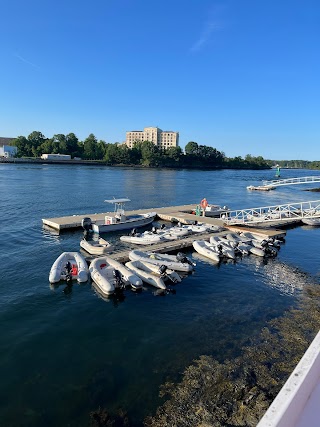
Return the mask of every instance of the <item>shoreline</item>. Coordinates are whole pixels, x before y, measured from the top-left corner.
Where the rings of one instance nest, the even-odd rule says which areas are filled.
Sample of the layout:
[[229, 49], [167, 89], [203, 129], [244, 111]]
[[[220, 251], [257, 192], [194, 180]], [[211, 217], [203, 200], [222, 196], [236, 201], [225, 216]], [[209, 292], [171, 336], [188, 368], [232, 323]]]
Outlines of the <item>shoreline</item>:
[[40, 164], [47, 165], [51, 164], [62, 165], [86, 165], [111, 167], [122, 168], [120, 167], [143, 169], [156, 169], [193, 170], [258, 170], [270, 170], [272, 167], [264, 168], [266, 167], [261, 168], [237, 167], [217, 166], [213, 167], [203, 166], [169, 166], [147, 166], [131, 164], [108, 164], [107, 162], [100, 160], [76, 160], [72, 159], [68, 160], [58, 160], [34, 158], [6, 158], [0, 157], [0, 164]]

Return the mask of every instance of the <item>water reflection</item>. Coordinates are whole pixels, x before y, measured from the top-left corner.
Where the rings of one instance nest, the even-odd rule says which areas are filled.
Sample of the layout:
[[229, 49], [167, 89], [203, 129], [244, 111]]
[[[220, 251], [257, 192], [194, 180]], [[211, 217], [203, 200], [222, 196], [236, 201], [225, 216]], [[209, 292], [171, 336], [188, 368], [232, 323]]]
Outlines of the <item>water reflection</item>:
[[116, 308], [118, 307], [120, 303], [124, 302], [126, 298], [125, 291], [126, 290], [120, 289], [116, 289], [116, 290], [113, 295], [108, 295], [108, 296], [102, 293], [98, 286], [92, 280], [92, 287], [94, 290], [97, 296], [107, 303], [112, 303], [112, 305]]
[[310, 283], [310, 276], [297, 268], [289, 265], [276, 258], [261, 259], [260, 257], [249, 257], [244, 260], [246, 267], [247, 265], [251, 271], [253, 269], [262, 275], [263, 282], [268, 286], [277, 289], [282, 293], [288, 295], [292, 295], [299, 291], [301, 291], [308, 282]]

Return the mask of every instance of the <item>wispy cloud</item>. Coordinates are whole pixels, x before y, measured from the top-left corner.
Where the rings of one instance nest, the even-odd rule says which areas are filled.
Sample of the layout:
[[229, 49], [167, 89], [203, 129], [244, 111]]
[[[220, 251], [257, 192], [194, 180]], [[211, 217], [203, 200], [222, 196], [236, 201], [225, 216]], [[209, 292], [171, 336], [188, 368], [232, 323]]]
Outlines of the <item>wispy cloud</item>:
[[195, 53], [201, 50], [213, 40], [215, 34], [221, 31], [225, 27], [226, 19], [226, 14], [229, 8], [227, 1], [222, 3], [217, 3], [206, 11], [206, 18], [202, 26], [202, 29], [198, 38], [193, 44], [190, 49], [190, 52]]
[[35, 68], [39, 68], [39, 66], [27, 60], [18, 54], [17, 55], [16, 53], [12, 55], [17, 58], [21, 61]]
[[201, 34], [197, 41], [193, 44], [190, 50], [192, 52], [196, 52], [203, 48], [205, 44], [209, 43], [208, 42], [211, 38], [213, 33], [214, 33], [221, 30], [222, 29], [222, 25], [218, 22], [214, 20], [213, 20], [211, 21], [210, 21], [205, 24]]

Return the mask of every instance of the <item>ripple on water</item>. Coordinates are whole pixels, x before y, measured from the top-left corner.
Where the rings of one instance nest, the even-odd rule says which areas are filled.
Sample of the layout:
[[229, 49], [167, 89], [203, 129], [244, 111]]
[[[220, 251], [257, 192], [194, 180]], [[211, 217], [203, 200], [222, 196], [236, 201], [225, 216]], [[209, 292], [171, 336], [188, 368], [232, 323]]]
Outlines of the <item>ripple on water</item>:
[[[209, 354], [220, 360], [238, 355], [242, 344], [261, 329], [268, 320], [281, 314], [290, 306], [294, 305], [307, 280], [318, 281], [319, 268], [317, 259], [319, 230], [293, 229], [288, 232], [287, 242], [282, 246], [277, 258], [264, 263], [251, 255], [239, 261], [215, 265], [194, 255], [197, 262], [196, 271], [174, 287], [177, 293], [160, 297], [147, 285], [140, 294], [125, 290], [123, 298], [102, 299], [89, 282], [83, 285], [74, 284], [69, 293], [64, 293], [65, 285], [49, 288], [48, 276], [52, 263], [62, 251], [78, 251], [82, 232], [78, 231], [56, 234], [42, 228], [41, 218], [106, 211], [103, 200], [114, 197], [128, 197], [133, 200], [128, 209], [146, 208], [199, 202], [205, 195], [211, 203], [226, 204], [233, 208], [264, 206], [281, 200], [305, 198], [305, 193], [286, 190], [261, 194], [248, 193], [246, 186], [270, 178], [270, 171], [189, 171], [135, 170], [131, 168], [53, 167], [30, 166], [20, 167], [12, 165], [5, 169], [5, 185], [0, 185], [0, 216], [6, 219], [1, 241], [6, 243], [1, 249], [2, 272], [0, 291], [0, 366], [1, 374], [0, 397], [1, 401], [0, 416], [4, 425], [19, 426], [25, 417], [33, 427], [62, 425], [87, 426], [89, 411], [106, 406], [111, 411], [123, 406], [139, 421], [159, 404], [158, 387], [167, 379], [177, 379], [185, 367], [201, 354]], [[118, 245], [120, 232], [103, 236]], [[302, 250], [308, 253], [308, 257], [301, 256]], [[72, 194], [72, 203], [65, 195]]]

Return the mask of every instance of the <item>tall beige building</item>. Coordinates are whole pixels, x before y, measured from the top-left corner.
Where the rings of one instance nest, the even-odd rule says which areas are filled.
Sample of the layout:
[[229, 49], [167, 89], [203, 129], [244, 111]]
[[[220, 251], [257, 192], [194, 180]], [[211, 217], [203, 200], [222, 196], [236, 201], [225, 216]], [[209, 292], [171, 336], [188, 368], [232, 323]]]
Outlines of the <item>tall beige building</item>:
[[148, 141], [152, 142], [160, 148], [165, 148], [175, 147], [179, 146], [179, 132], [167, 131], [163, 131], [156, 127], [147, 127], [142, 131], [130, 131], [126, 132], [126, 145], [130, 148], [132, 148], [135, 142], [140, 141]]

